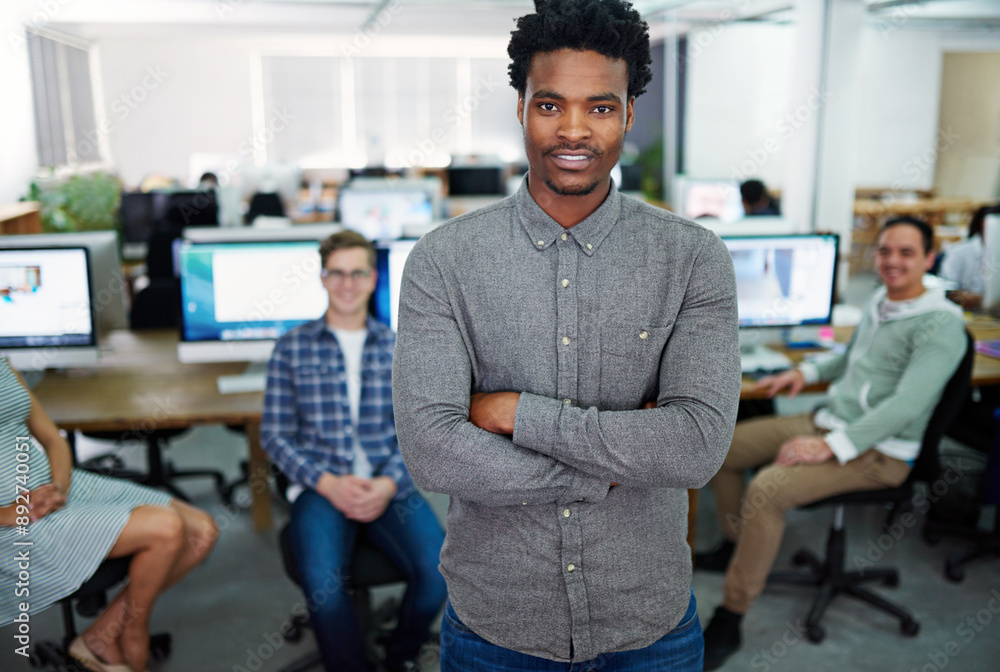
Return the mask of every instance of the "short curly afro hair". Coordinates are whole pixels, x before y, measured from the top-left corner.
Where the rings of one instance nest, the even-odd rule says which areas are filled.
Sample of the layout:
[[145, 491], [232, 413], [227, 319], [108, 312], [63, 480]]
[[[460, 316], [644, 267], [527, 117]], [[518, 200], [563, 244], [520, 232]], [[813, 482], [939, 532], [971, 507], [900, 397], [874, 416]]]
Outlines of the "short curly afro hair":
[[512, 60], [509, 67], [510, 83], [522, 96], [525, 90], [528, 73], [535, 53], [567, 49], [596, 52], [613, 59], [620, 59], [626, 62], [629, 76], [628, 93], [629, 98], [640, 96], [652, 77], [648, 26], [631, 4], [623, 0], [535, 0], [536, 13], [523, 16], [518, 19], [508, 47], [508, 54]]

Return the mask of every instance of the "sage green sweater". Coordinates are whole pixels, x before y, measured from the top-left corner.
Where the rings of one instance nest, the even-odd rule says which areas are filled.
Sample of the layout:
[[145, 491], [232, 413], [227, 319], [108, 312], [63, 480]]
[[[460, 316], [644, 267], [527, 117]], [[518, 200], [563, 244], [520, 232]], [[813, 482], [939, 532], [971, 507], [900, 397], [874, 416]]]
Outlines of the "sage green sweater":
[[816, 414], [816, 425], [832, 430], [825, 438], [840, 462], [844, 463], [872, 447], [889, 456], [906, 461], [913, 461], [919, 452], [923, 434], [945, 387], [967, 350], [961, 309], [946, 299], [942, 290], [929, 290], [913, 301], [895, 305], [899, 308], [884, 319], [880, 318], [880, 306], [886, 297], [886, 288], [880, 288], [866, 305], [861, 321], [844, 353], [828, 359], [799, 366], [807, 382], [834, 381], [828, 391], [829, 405]]

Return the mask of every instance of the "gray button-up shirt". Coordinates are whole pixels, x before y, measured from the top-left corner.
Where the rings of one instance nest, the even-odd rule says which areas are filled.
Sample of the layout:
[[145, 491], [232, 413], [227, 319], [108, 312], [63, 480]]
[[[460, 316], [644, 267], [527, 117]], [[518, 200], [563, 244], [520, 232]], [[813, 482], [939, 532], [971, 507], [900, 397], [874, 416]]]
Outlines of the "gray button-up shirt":
[[[688, 606], [691, 568], [686, 536], [687, 488], [701, 487], [716, 473], [730, 445], [739, 395], [740, 373], [735, 284], [731, 258], [719, 237], [692, 222], [620, 194], [615, 188], [591, 217], [566, 230], [535, 203], [524, 183], [517, 195], [456, 219], [425, 236], [411, 252], [404, 271], [393, 379], [396, 423], [401, 452], [414, 479], [424, 489], [452, 495], [441, 565], [454, 609], [465, 625], [493, 644], [556, 661], [587, 660], [603, 653], [646, 647], [677, 625]], [[479, 429], [467, 420], [471, 392], [520, 391], [513, 439]], [[637, 410], [653, 399], [656, 409]]]

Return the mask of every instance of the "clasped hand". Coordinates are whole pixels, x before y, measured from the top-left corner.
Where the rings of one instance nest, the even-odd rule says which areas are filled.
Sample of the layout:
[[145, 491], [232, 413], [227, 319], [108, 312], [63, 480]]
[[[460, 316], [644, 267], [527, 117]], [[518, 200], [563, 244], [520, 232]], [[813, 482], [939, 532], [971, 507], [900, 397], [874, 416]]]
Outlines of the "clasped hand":
[[384, 476], [368, 479], [352, 475], [339, 476], [329, 473], [324, 473], [317, 485], [317, 492], [322, 495], [336, 508], [349, 519], [364, 523], [371, 522], [383, 514], [398, 488], [393, 480]]

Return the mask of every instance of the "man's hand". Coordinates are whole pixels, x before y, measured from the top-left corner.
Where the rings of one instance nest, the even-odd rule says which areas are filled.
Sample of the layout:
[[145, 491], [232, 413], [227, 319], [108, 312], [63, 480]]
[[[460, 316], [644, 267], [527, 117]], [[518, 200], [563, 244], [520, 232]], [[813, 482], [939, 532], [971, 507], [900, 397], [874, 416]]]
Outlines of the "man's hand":
[[755, 388], [758, 390], [763, 389], [767, 391], [768, 398], [772, 398], [783, 389], [788, 388], [788, 397], [793, 398], [802, 390], [805, 385], [805, 380], [803, 374], [796, 368], [773, 375], [764, 377], [759, 380]]
[[365, 523], [370, 522], [380, 517], [385, 511], [397, 490], [397, 484], [390, 478], [382, 476], [368, 481], [369, 488], [362, 497], [355, 501], [354, 505], [344, 514], [350, 519]]
[[323, 496], [338, 510], [346, 515], [354, 507], [356, 502], [366, 496], [371, 487], [371, 481], [352, 475], [337, 476], [326, 471], [320, 478], [317, 484], [316, 491]]
[[787, 466], [797, 464], [818, 464], [830, 460], [835, 454], [823, 438], [812, 436], [799, 436], [786, 441], [780, 448], [774, 463]]
[[477, 427], [493, 433], [511, 435], [513, 434], [516, 409], [519, 399], [520, 393], [514, 392], [497, 392], [495, 393], [477, 393], [472, 395], [469, 413], [469, 421]]
[[62, 508], [66, 504], [67, 498], [63, 491], [62, 487], [54, 483], [49, 483], [38, 488], [28, 494], [29, 504], [28, 506], [30, 511], [29, 516], [32, 523]]
[[387, 477], [377, 477], [373, 479], [365, 479], [352, 475], [340, 476], [327, 472], [320, 477], [316, 491], [327, 499], [334, 507], [348, 518], [360, 522], [370, 522], [382, 515], [397, 490], [396, 482]]

